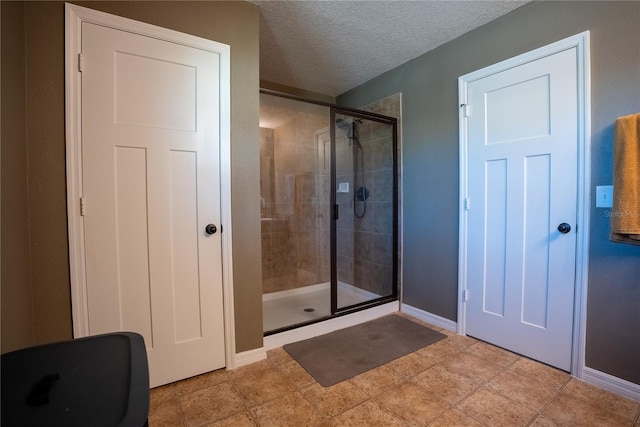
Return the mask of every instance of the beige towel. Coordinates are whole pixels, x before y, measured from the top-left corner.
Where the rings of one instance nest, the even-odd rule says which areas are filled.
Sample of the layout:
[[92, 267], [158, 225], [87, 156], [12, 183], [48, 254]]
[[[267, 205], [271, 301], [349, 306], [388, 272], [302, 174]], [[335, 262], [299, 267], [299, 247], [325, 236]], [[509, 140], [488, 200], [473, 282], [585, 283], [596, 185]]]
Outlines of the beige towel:
[[640, 244], [640, 113], [619, 117], [615, 124], [614, 147], [614, 181], [613, 208], [611, 212], [611, 238], [615, 241]]

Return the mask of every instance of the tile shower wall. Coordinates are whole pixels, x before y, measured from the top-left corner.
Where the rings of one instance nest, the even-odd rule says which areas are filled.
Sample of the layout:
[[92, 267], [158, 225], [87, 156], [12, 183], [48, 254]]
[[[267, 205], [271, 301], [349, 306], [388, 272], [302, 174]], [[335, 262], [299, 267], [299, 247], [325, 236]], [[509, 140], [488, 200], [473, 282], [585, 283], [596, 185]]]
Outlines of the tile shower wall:
[[308, 113], [301, 113], [275, 129], [261, 129], [261, 190], [263, 277], [263, 293], [277, 292], [330, 281], [330, 269], [329, 196], [330, 174], [328, 116]]
[[[398, 255], [393, 253], [393, 180], [392, 127], [371, 121], [365, 121], [357, 125], [360, 142], [363, 148], [364, 166], [364, 182], [370, 193], [363, 218], [358, 218], [354, 215], [353, 204], [353, 191], [357, 190], [353, 181], [353, 149], [348, 138], [340, 132], [336, 140], [337, 182], [348, 182], [351, 190], [348, 194], [337, 194], [340, 213], [338, 224], [338, 280], [380, 295], [389, 295], [392, 291], [393, 257]], [[400, 129], [401, 94], [396, 94], [366, 106], [362, 110], [373, 112], [398, 119], [398, 129]], [[358, 203], [358, 213], [362, 213], [362, 205]], [[401, 177], [399, 166], [396, 173]], [[400, 146], [400, 139], [398, 135], [398, 151]]]

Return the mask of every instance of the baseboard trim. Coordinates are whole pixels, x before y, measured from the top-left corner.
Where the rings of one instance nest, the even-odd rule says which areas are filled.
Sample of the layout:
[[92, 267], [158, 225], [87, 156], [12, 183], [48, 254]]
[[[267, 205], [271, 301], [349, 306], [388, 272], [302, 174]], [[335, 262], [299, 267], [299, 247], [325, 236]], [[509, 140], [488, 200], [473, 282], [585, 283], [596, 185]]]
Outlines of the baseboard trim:
[[253, 363], [266, 359], [267, 355], [265, 347], [259, 347], [261, 348], [254, 349], [239, 353], [236, 353], [232, 361], [226, 365], [226, 369], [234, 369]]
[[280, 347], [286, 344], [311, 338], [337, 330], [352, 326], [390, 314], [398, 311], [399, 307], [397, 301], [392, 302], [377, 306], [353, 313], [333, 318], [306, 326], [264, 337], [264, 348], [267, 350]]
[[453, 332], [457, 332], [457, 323], [448, 319], [439, 316], [414, 307], [406, 304], [401, 304], [400, 311], [421, 320], [429, 323], [433, 325]]
[[581, 380], [624, 397], [640, 402], [640, 385], [633, 383], [592, 368], [584, 367]]

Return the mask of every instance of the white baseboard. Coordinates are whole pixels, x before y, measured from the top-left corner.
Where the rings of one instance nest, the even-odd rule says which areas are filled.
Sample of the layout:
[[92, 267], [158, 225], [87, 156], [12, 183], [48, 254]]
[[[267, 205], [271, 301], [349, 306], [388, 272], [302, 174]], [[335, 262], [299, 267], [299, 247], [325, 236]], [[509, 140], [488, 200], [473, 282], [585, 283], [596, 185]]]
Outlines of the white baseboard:
[[353, 313], [337, 317], [310, 325], [301, 327], [295, 329], [264, 337], [264, 349], [269, 350], [275, 348], [281, 347], [286, 344], [311, 338], [337, 330], [352, 326], [390, 314], [397, 312], [399, 308], [398, 301], [392, 302]]
[[640, 402], [640, 385], [633, 383], [588, 367], [584, 367], [581, 380], [606, 390], [627, 398]]
[[233, 369], [266, 359], [267, 357], [265, 346], [260, 348], [254, 349], [239, 353], [236, 353], [232, 361], [227, 364], [226, 369]]
[[400, 311], [421, 320], [429, 323], [433, 325], [453, 332], [457, 332], [457, 323], [448, 319], [441, 317], [436, 315], [414, 307], [406, 304], [401, 304]]

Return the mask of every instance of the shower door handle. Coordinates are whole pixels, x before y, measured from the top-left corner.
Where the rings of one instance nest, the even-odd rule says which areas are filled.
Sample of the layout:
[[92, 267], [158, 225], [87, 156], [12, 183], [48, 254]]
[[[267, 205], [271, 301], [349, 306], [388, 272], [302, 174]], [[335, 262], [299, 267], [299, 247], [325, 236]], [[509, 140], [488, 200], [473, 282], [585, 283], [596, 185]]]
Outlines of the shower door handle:
[[339, 218], [339, 205], [335, 204], [337, 205], [334, 205], [334, 220], [338, 220]]

